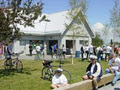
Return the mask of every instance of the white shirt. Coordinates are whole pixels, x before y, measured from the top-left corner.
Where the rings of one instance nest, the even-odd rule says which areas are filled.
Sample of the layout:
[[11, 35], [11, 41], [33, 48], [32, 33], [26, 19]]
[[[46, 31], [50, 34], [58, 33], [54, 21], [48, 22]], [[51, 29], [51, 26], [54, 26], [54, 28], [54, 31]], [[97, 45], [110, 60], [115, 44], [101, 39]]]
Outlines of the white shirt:
[[40, 46], [36, 46], [36, 51], [40, 51]]
[[94, 71], [95, 64], [93, 64], [91, 68], [91, 74], [93, 74], [93, 69]]
[[66, 79], [65, 75], [61, 74], [63, 75], [59, 76], [56, 74], [55, 74], [52, 79], [52, 84], [67, 84], [67, 77]]
[[93, 53], [93, 45], [90, 45], [89, 50], [90, 48], [90, 53]]
[[106, 49], [106, 53], [111, 53], [112, 48], [109, 46], [107, 46]]
[[118, 56], [115, 60], [117, 66], [120, 67], [120, 58]]
[[93, 74], [93, 69], [94, 71], [95, 64], [92, 65], [91, 70], [91, 74], [95, 77], [96, 77], [100, 74], [101, 70], [101, 67], [99, 63], [97, 61], [96, 63], [97, 67], [97, 71]]
[[64, 47], [62, 48], [64, 52], [66, 52], [66, 48]]
[[89, 46], [85, 46], [85, 51], [89, 51]]

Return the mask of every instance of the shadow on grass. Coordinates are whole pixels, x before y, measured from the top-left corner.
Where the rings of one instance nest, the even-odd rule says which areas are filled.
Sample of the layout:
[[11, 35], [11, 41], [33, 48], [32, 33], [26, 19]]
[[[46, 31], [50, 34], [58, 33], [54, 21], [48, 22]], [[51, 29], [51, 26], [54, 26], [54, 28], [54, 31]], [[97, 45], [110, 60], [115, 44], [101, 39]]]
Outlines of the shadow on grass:
[[0, 78], [6, 76], [10, 76], [15, 75], [14, 71], [15, 73], [15, 70], [9, 70], [1, 69], [0, 72]]
[[23, 69], [23, 71], [21, 72], [17, 72], [17, 70], [15, 69], [8, 70], [2, 69], [0, 71], [0, 78], [3, 77], [8, 76], [12, 76], [16, 74], [17, 73], [30, 75], [32, 74], [30, 72], [29, 69]]

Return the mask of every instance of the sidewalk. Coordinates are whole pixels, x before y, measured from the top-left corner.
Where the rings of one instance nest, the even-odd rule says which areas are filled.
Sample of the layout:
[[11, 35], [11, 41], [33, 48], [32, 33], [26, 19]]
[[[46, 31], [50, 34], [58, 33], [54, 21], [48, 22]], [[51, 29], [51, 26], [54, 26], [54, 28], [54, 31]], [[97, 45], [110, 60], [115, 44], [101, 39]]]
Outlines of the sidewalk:
[[98, 90], [120, 90], [120, 80], [114, 85], [116, 86], [111, 86], [111, 84], [104, 86]]
[[[34, 60], [35, 56], [35, 55], [30, 56], [26, 55], [21, 55], [20, 54], [19, 59], [26, 60]], [[51, 55], [45, 55], [44, 59], [47, 60], [55, 60], [53, 59], [52, 59]], [[4, 56], [2, 54], [0, 57], [0, 60], [4, 59]], [[70, 55], [66, 55], [66, 57], [70, 57]], [[41, 57], [42, 59], [44, 58], [42, 57]]]
[[[35, 56], [35, 55], [30, 56], [26, 55], [22, 55], [18, 58], [25, 60], [34, 60]], [[45, 60], [51, 60], [52, 59], [51, 55], [45, 55], [45, 59], [44, 57]], [[43, 58], [42, 56], [41, 58], [42, 60]]]

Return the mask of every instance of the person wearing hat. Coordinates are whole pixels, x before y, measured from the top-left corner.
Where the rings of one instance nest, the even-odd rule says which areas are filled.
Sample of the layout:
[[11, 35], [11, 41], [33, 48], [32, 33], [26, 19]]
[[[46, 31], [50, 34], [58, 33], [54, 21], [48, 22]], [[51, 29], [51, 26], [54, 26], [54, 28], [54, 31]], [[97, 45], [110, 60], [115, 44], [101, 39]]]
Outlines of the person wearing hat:
[[83, 76], [83, 80], [93, 79], [91, 80], [93, 80], [93, 84], [94, 86], [93, 90], [98, 90], [97, 82], [99, 82], [101, 78], [102, 74], [102, 69], [101, 65], [97, 62], [97, 56], [93, 55], [91, 55], [90, 58], [91, 62], [88, 66], [86, 70], [86, 74], [87, 75]]
[[111, 73], [115, 73], [116, 69], [117, 71], [119, 67], [117, 63], [116, 62], [117, 58], [116, 60], [116, 54], [111, 54], [113, 55], [109, 56], [110, 60], [109, 59], [108, 67], [105, 71], [106, 74]]
[[58, 68], [55, 72], [55, 74], [52, 79], [51, 89], [52, 88], [53, 89], [61, 87], [68, 85], [67, 78], [66, 79], [65, 75], [62, 74], [63, 69], [62, 68]]

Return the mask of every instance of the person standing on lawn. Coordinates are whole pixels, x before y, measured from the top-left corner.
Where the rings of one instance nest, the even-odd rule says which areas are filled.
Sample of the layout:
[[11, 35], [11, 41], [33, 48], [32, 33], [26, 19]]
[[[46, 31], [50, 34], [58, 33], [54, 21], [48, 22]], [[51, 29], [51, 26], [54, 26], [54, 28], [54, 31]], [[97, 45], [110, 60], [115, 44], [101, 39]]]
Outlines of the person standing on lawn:
[[80, 49], [82, 61], [84, 61], [84, 45], [82, 45]]
[[30, 56], [32, 56], [32, 52], [33, 48], [31, 44], [29, 46], [29, 50]]
[[9, 60], [10, 66], [12, 66], [12, 61], [11, 57], [13, 53], [12, 51], [13, 47], [13, 41], [11, 40], [6, 48], [7, 49], [6, 52], [6, 59]]
[[62, 48], [62, 52], [64, 60], [65, 60], [66, 53], [66, 49], [63, 43]]
[[109, 44], [106, 48], [106, 57], [105, 58], [107, 62], [108, 60], [108, 58], [112, 52], [112, 47], [109, 46]]
[[89, 57], [89, 47], [87, 43], [85, 47], [86, 59], [90, 58]]
[[93, 55], [91, 55], [90, 58], [91, 62], [88, 66], [86, 70], [86, 74], [87, 75], [83, 76], [83, 80], [93, 79], [91, 80], [93, 80], [93, 84], [94, 86], [93, 90], [98, 90], [98, 88], [97, 81], [98, 83], [101, 79], [102, 73], [102, 69], [101, 65], [97, 62], [97, 56]]

